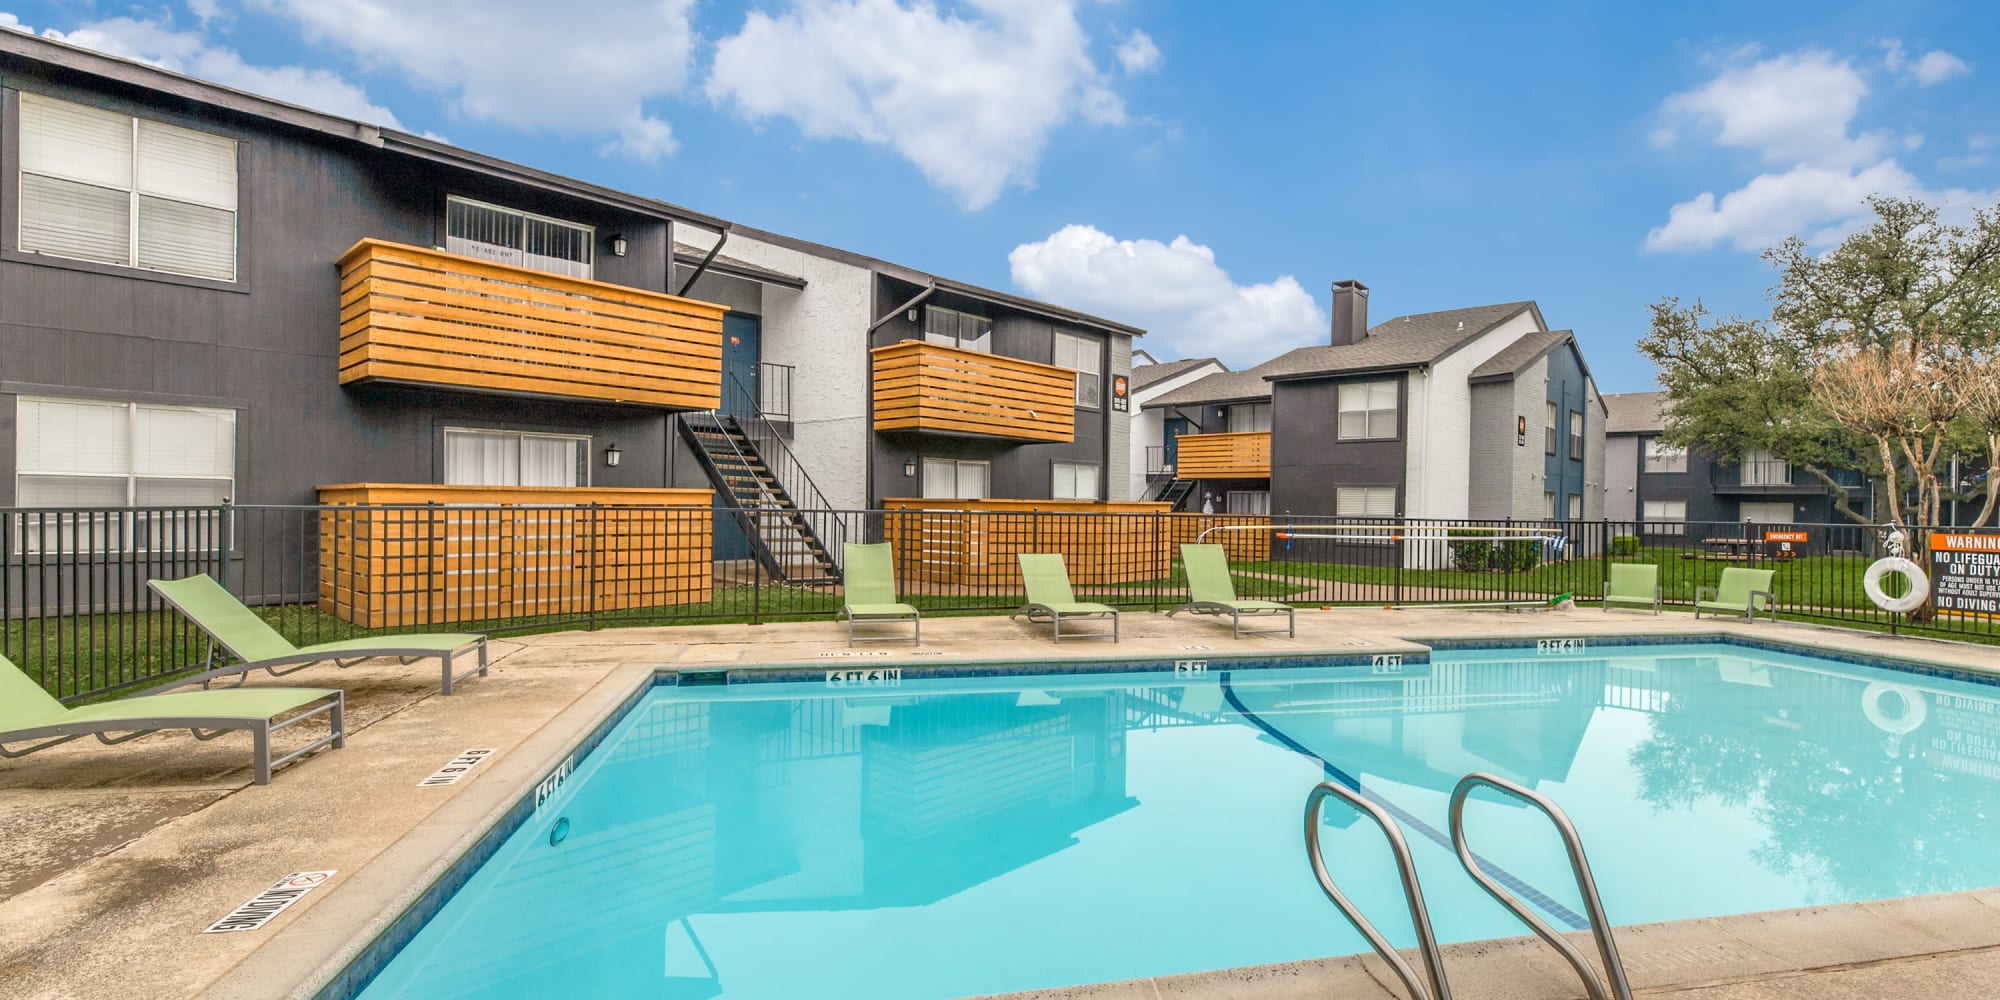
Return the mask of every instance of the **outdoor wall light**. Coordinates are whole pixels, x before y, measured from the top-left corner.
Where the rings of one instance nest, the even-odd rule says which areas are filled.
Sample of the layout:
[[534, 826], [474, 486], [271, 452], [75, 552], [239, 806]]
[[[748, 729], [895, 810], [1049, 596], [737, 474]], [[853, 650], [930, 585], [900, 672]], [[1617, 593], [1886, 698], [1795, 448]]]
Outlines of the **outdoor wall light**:
[[917, 462], [913, 459], [906, 459], [903, 465], [903, 475], [907, 478], [912, 478], [916, 476], [917, 472]]
[[627, 240], [621, 235], [615, 235], [611, 237], [610, 244], [612, 254], [617, 257], [625, 257], [627, 252], [628, 246]]
[[622, 455], [617, 445], [614, 443], [606, 446], [604, 453], [604, 461], [606, 466], [614, 468], [618, 467], [620, 463]]

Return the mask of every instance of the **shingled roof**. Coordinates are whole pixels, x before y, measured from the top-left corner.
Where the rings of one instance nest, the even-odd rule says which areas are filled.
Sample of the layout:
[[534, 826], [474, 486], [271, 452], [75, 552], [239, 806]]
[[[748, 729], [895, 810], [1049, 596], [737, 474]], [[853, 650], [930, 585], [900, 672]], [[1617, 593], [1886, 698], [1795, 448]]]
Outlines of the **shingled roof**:
[[1554, 330], [1526, 334], [1473, 370], [1469, 377], [1469, 382], [1478, 383], [1511, 379], [1554, 350], [1573, 339], [1573, 332], [1568, 330]]
[[1207, 376], [1146, 403], [1147, 407], [1250, 401], [1271, 398], [1270, 380], [1381, 370], [1414, 368], [1434, 362], [1500, 324], [1536, 307], [1531, 300], [1396, 317], [1370, 328], [1367, 337], [1354, 344], [1313, 346], [1296, 349], [1250, 369]]
[[1134, 366], [1131, 375], [1133, 390], [1142, 389], [1157, 382], [1174, 377], [1195, 368], [1210, 364], [1220, 364], [1217, 358], [1207, 357]]
[[1664, 430], [1664, 414], [1670, 401], [1665, 392], [1645, 392], [1607, 395], [1602, 397], [1608, 412], [1605, 428], [1607, 434], [1650, 432]]

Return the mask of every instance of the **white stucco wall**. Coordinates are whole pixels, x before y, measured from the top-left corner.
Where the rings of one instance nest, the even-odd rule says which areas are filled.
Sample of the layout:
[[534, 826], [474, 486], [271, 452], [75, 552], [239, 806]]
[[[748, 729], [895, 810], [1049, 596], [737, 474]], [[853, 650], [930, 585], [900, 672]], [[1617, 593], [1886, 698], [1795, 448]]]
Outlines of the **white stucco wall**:
[[1607, 505], [1607, 441], [1605, 431], [1606, 416], [1602, 400], [1592, 379], [1586, 379], [1585, 479], [1584, 516], [1586, 520], [1599, 520], [1608, 516]]
[[[838, 508], [863, 508], [867, 503], [869, 423], [867, 326], [871, 322], [873, 271], [736, 234], [727, 241], [722, 254], [806, 280], [805, 290], [765, 285], [761, 295], [762, 360], [795, 366], [792, 394], [793, 452], [831, 503]], [[699, 239], [709, 234], [686, 233], [692, 246]]]
[[1146, 488], [1146, 452], [1149, 447], [1163, 446], [1165, 411], [1157, 409], [1143, 409], [1146, 402], [1193, 382], [1205, 376], [1226, 370], [1218, 362], [1196, 366], [1190, 370], [1148, 385], [1132, 394], [1131, 430], [1129, 450], [1128, 498], [1135, 499], [1142, 497]]
[[[1128, 393], [1126, 411], [1108, 411], [1106, 451], [1107, 466], [1103, 482], [1106, 500], [1123, 501], [1135, 499], [1136, 494], [1130, 492], [1133, 464], [1131, 456], [1134, 437], [1132, 423], [1136, 408]], [[1111, 377], [1125, 377], [1129, 387], [1131, 368], [1132, 337], [1111, 334], [1108, 338]], [[1110, 390], [1108, 380], [1104, 388], [1106, 407], [1110, 406]], [[1139, 475], [1143, 479], [1143, 465]]]
[[1435, 363], [1428, 373], [1412, 374], [1405, 511], [1408, 518], [1465, 518], [1469, 516], [1467, 480], [1470, 467], [1472, 406], [1470, 372], [1526, 334], [1543, 329], [1532, 311], [1526, 311]]

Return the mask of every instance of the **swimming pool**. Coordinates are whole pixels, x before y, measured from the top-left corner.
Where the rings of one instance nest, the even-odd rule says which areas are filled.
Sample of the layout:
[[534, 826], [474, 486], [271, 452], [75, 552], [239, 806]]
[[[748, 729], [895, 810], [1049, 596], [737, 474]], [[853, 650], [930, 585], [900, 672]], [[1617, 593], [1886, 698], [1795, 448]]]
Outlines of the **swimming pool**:
[[[1311, 880], [1296, 827], [1306, 790], [1325, 778], [1353, 782], [1401, 814], [1443, 942], [1523, 934], [1460, 870], [1443, 837], [1450, 788], [1466, 771], [1487, 770], [1549, 794], [1571, 814], [1587, 844], [1611, 920], [1626, 924], [1999, 885], [2000, 687], [1731, 644], [1592, 646], [1433, 652], [1430, 663], [1317, 667], [1128, 673], [901, 680], [896, 687], [779, 683], [653, 688], [570, 774], [544, 785], [531, 814], [360, 994], [365, 998], [586, 996], [942, 998], [1295, 960], [1366, 950]], [[1474, 799], [1467, 824], [1483, 858], [1553, 899], [1552, 923], [1575, 927], [1576, 893], [1547, 820], [1516, 805]], [[1413, 944], [1386, 846], [1373, 826], [1330, 802], [1323, 844], [1340, 885], [1401, 946]]]

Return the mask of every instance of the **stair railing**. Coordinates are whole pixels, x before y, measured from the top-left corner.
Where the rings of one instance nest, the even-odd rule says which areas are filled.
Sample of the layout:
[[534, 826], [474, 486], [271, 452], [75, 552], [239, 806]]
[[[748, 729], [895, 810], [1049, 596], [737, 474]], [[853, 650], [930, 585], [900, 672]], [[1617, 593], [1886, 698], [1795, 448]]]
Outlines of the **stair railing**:
[[741, 400], [743, 412], [717, 415], [734, 417], [745, 439], [762, 458], [766, 469], [789, 496], [794, 507], [802, 513], [811, 512], [812, 521], [828, 524], [837, 529], [838, 538], [828, 538], [816, 523], [813, 527], [838, 567], [843, 543], [853, 535], [844, 515], [833, 513], [836, 508], [818, 487], [802, 464], [797, 459], [763, 409], [756, 392], [744, 385], [735, 371], [725, 372], [732, 400]]

